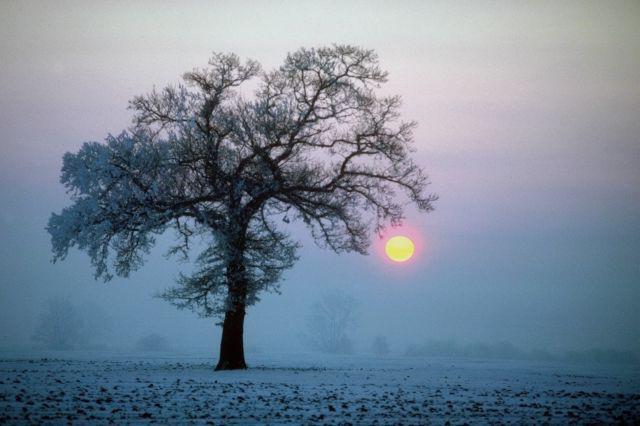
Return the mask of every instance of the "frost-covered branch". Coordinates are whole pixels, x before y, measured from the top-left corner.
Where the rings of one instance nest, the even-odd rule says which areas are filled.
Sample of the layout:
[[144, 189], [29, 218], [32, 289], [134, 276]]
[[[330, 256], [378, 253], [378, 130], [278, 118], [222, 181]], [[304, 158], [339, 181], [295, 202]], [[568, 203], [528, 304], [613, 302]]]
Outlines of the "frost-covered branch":
[[[436, 196], [426, 193], [427, 177], [411, 157], [415, 123], [400, 121], [400, 97], [379, 97], [375, 90], [388, 79], [373, 51], [351, 46], [336, 45], [318, 49], [301, 49], [288, 55], [282, 67], [264, 72], [254, 60], [243, 62], [234, 54], [213, 54], [207, 67], [184, 73], [183, 82], [133, 98], [129, 106], [134, 112], [132, 128], [116, 136], [109, 136], [104, 143], [88, 142], [75, 154], [65, 154], [61, 180], [68, 190], [74, 204], [51, 217], [48, 228], [51, 235], [55, 260], [63, 259], [72, 246], [88, 252], [98, 277], [109, 279], [113, 273], [125, 276], [140, 266], [158, 235], [172, 228], [178, 241], [168, 252], [186, 258], [195, 235], [209, 241], [209, 246], [197, 258], [198, 271], [189, 276], [183, 275], [176, 286], [162, 295], [181, 308], [192, 308], [207, 316], [238, 310], [258, 300], [259, 291], [276, 290], [283, 271], [294, 265], [297, 245], [277, 224], [298, 218], [308, 225], [317, 243], [338, 252], [353, 251], [366, 254], [371, 232], [402, 220], [404, 202], [398, 201], [400, 193], [424, 212], [432, 210]], [[246, 82], [256, 78], [260, 81], [252, 99], [246, 100], [235, 91]]]

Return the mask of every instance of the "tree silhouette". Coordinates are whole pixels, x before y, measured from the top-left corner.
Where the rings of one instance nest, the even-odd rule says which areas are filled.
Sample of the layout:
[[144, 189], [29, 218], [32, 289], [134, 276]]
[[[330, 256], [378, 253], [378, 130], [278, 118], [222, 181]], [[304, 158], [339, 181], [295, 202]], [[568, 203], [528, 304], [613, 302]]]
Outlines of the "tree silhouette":
[[[198, 270], [190, 276], [181, 275], [176, 287], [165, 292], [164, 297], [181, 308], [192, 308], [204, 316], [221, 315], [223, 329], [218, 369], [246, 368], [243, 345], [243, 327], [246, 307], [256, 302], [261, 291], [276, 289], [283, 271], [295, 264], [297, 243], [276, 224], [298, 218], [308, 226], [317, 243], [338, 252], [366, 253], [371, 231], [402, 220], [402, 204], [396, 200], [396, 190], [401, 190], [423, 211], [430, 211], [435, 197], [424, 192], [428, 179], [410, 157], [413, 123], [399, 121], [400, 97], [378, 97], [374, 90], [386, 81], [387, 73], [380, 69], [374, 51], [350, 46], [335, 45], [327, 48], [299, 50], [288, 55], [281, 67], [265, 73], [255, 61], [241, 62], [235, 54], [213, 54], [207, 67], [183, 74], [184, 83], [136, 97], [129, 104], [134, 113], [132, 126], [118, 135], [109, 135], [104, 143], [86, 142], [76, 154], [68, 153], [64, 156], [61, 181], [70, 193], [74, 204], [49, 219], [48, 230], [52, 237], [54, 260], [64, 259], [70, 247], [87, 251], [98, 276], [108, 281], [114, 273], [123, 276], [140, 267], [156, 236], [172, 228], [178, 240], [169, 253], [186, 257], [194, 237], [204, 238], [210, 245], [197, 256]], [[260, 82], [251, 100], [241, 97], [237, 88], [254, 77]]]
[[86, 343], [88, 336], [84, 317], [80, 312], [75, 305], [71, 303], [68, 299], [58, 297], [48, 299], [43, 310], [39, 315], [37, 324], [32, 338], [48, 349], [63, 350], [75, 349], [81, 344]]
[[389, 355], [390, 351], [389, 344], [385, 336], [377, 335], [374, 339], [372, 343], [372, 350], [374, 354], [381, 357], [385, 357]]
[[307, 318], [307, 327], [308, 333], [305, 337], [312, 348], [325, 353], [340, 354], [351, 353], [353, 349], [352, 341], [348, 334], [356, 322], [356, 311], [357, 303], [353, 297], [345, 293], [336, 290], [325, 294], [317, 301], [312, 305], [311, 310]]

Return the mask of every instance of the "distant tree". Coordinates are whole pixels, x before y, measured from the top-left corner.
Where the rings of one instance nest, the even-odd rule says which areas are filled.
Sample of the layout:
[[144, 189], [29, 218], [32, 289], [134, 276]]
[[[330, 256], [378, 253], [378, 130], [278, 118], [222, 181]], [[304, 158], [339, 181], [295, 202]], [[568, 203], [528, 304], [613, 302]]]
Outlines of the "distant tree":
[[40, 315], [32, 339], [49, 349], [62, 350], [76, 349], [80, 345], [86, 343], [87, 337], [84, 319], [75, 305], [65, 298], [56, 297], [50, 299], [45, 303], [44, 308]]
[[78, 305], [76, 309], [82, 320], [87, 342], [89, 348], [96, 349], [104, 349], [109, 346], [110, 341], [109, 338], [114, 331], [112, 319], [110, 315], [103, 306], [95, 302], [88, 302], [84, 302]]
[[[378, 97], [374, 90], [387, 80], [387, 73], [380, 69], [375, 52], [356, 47], [337, 45], [327, 48], [299, 50], [287, 56], [282, 67], [264, 73], [256, 61], [241, 62], [235, 54], [213, 54], [208, 67], [183, 74], [184, 83], [132, 98], [133, 124], [129, 130], [106, 138], [106, 143], [86, 142], [77, 154], [65, 153], [61, 181], [70, 193], [74, 204], [51, 217], [47, 228], [52, 238], [54, 261], [66, 258], [69, 249], [74, 246], [88, 253], [98, 276], [108, 281], [114, 273], [125, 277], [143, 264], [143, 257], [155, 243], [155, 237], [173, 228], [178, 240], [168, 253], [187, 257], [194, 237], [209, 244], [197, 257], [199, 268], [194, 274], [181, 276], [176, 287], [167, 291], [163, 296], [178, 307], [194, 309], [202, 316], [223, 316], [220, 356], [216, 370], [245, 368], [243, 332], [246, 307], [256, 302], [262, 290], [276, 290], [283, 271], [295, 264], [297, 245], [276, 223], [299, 219], [309, 227], [317, 243], [338, 252], [366, 253], [372, 231], [402, 221], [403, 204], [395, 200], [396, 190], [403, 191], [420, 211], [429, 212], [436, 197], [425, 193], [426, 175], [411, 159], [413, 123], [399, 121], [400, 97]], [[260, 81], [252, 99], [246, 100], [234, 90], [256, 76]]]
[[139, 338], [136, 344], [136, 349], [140, 351], [147, 352], [152, 352], [165, 351], [169, 350], [170, 345], [168, 341], [165, 337], [155, 333], [152, 333]]
[[376, 336], [372, 343], [372, 350], [375, 355], [383, 357], [388, 356], [390, 352], [390, 348], [386, 337], [382, 336]]
[[307, 341], [313, 349], [326, 353], [331, 353], [335, 354], [352, 352], [352, 341], [348, 334], [355, 324], [356, 316], [356, 304], [355, 299], [351, 296], [339, 291], [336, 291], [324, 294], [320, 300], [314, 303], [307, 318]]

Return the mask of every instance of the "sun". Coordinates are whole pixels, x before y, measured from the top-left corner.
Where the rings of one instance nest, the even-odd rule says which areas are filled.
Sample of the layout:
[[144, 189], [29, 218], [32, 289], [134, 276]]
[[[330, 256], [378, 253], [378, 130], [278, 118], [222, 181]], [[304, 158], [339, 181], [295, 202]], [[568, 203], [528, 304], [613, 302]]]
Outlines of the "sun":
[[409, 237], [398, 235], [393, 237], [388, 240], [385, 246], [385, 251], [388, 257], [392, 260], [396, 262], [404, 262], [408, 260], [413, 256], [415, 248], [413, 242]]

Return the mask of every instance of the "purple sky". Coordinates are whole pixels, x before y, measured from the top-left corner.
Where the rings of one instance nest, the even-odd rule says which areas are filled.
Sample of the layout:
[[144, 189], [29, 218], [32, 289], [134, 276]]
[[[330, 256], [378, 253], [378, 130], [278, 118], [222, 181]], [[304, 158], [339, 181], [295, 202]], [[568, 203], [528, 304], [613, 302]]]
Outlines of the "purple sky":
[[42, 301], [54, 294], [64, 294], [82, 301], [107, 301], [115, 323], [135, 322], [127, 340], [149, 331], [163, 331], [190, 344], [212, 331], [209, 323], [150, 298], [184, 267], [154, 252], [148, 266], [130, 278], [105, 285], [93, 282], [86, 255], [76, 253], [64, 264], [50, 265], [49, 241], [44, 229], [48, 216], [68, 203], [58, 179], [63, 152], [77, 150], [83, 141], [99, 140], [128, 126], [130, 115], [125, 106], [132, 96], [174, 81], [185, 71], [205, 64], [211, 50], [229, 51], [258, 60], [267, 69], [278, 65], [288, 52], [303, 46], [349, 43], [375, 49], [391, 78], [383, 91], [403, 95], [405, 119], [417, 120], [416, 156], [430, 174], [433, 191], [442, 196], [433, 214], [419, 217], [409, 210], [407, 224], [421, 231], [426, 245], [416, 262], [404, 268], [383, 263], [378, 257], [340, 256], [315, 248], [304, 232], [297, 232], [305, 244], [299, 264], [287, 274], [282, 296], [268, 296], [250, 312], [248, 338], [260, 347], [292, 342], [299, 331], [281, 312], [292, 304], [300, 317], [323, 289], [344, 286], [361, 302], [360, 329], [363, 341], [380, 332], [401, 346], [431, 338], [465, 342], [509, 340], [520, 346], [559, 349], [605, 347], [640, 350], [640, 5], [636, 2], [421, 2], [190, 2], [188, 3], [44, 2], [1, 2], [0, 12], [0, 347], [27, 340]]

